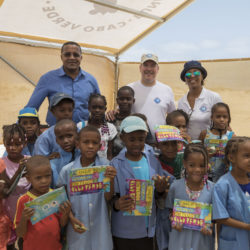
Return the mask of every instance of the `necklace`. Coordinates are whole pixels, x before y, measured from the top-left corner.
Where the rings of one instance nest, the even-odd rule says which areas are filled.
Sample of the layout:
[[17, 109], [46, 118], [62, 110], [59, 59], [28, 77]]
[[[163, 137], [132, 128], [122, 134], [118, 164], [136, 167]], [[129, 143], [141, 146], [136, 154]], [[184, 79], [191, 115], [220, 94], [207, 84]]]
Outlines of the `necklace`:
[[202, 189], [198, 191], [194, 191], [189, 188], [187, 184], [187, 181], [185, 180], [186, 193], [187, 193], [189, 198], [193, 201], [198, 199], [201, 193]]

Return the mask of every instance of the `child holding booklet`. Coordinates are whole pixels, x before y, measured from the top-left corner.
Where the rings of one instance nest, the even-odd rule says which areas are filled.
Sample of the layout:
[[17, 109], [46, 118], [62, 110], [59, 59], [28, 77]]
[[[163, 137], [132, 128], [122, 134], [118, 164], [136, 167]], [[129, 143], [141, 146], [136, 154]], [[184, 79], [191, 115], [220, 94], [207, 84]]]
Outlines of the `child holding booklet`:
[[56, 186], [57, 182], [60, 172], [64, 166], [73, 161], [80, 155], [80, 152], [78, 148], [77, 150], [75, 146], [77, 135], [77, 128], [75, 123], [71, 120], [67, 119], [62, 119], [64, 120], [61, 120], [55, 125], [54, 130], [57, 144], [60, 146], [58, 152], [60, 157], [56, 158], [55, 158], [50, 161], [53, 176], [52, 185], [53, 189]]
[[25, 202], [26, 203], [34, 199], [51, 191], [50, 188], [52, 174], [49, 159], [44, 156], [33, 156], [27, 160], [26, 166], [27, 170], [26, 178], [31, 184], [31, 189], [25, 194], [20, 197], [17, 204], [17, 208], [15, 217], [14, 224], [16, 231], [18, 237], [23, 238], [23, 250], [45, 250], [57, 250], [62, 249], [60, 242], [60, 227], [66, 226], [68, 219], [71, 208], [69, 201], [65, 202], [60, 205], [59, 214], [53, 214], [45, 218], [33, 225], [31, 224], [30, 219], [34, 213], [34, 209], [25, 206]]
[[[70, 222], [67, 228], [67, 242], [69, 249], [77, 249], [92, 250], [99, 249], [112, 250], [113, 248], [108, 212], [107, 203], [113, 197], [114, 189], [114, 185], [113, 181], [116, 174], [115, 168], [108, 166], [106, 169], [105, 177], [110, 178], [110, 192], [102, 192], [83, 194], [79, 194], [69, 197], [72, 207], [72, 213], [70, 216]], [[57, 186], [66, 185], [69, 195], [70, 193], [70, 176], [71, 170], [104, 165], [108, 165], [109, 163], [106, 158], [100, 158], [97, 153], [101, 146], [101, 137], [97, 128], [93, 126], [86, 126], [80, 130], [76, 142], [76, 146], [81, 150], [81, 155], [74, 161], [63, 167], [60, 174]]]
[[218, 250], [250, 250], [250, 180], [249, 176], [250, 170], [250, 137], [233, 137], [227, 144], [225, 150], [225, 158], [228, 165], [232, 164], [232, 171], [227, 173], [221, 177], [215, 185], [213, 195], [213, 218], [220, 226], [218, 244]]
[[[211, 204], [212, 200], [213, 183], [207, 180], [208, 156], [207, 152], [204, 146], [200, 143], [191, 143], [186, 146], [184, 153], [184, 158], [185, 178], [175, 181], [171, 186], [167, 198], [166, 203], [166, 207], [170, 209], [170, 212], [172, 212], [174, 205], [174, 200], [177, 199], [189, 201], [200, 202]], [[171, 250], [181, 249], [186, 250], [214, 250], [214, 239], [212, 235], [212, 231], [207, 225], [203, 227], [200, 231], [189, 229], [185, 229], [181, 223], [172, 223], [172, 230], [169, 236], [169, 245], [168, 249]]]
[[[148, 130], [146, 123], [141, 118], [134, 116], [129, 116], [122, 121], [120, 129], [121, 131], [121, 138], [125, 144], [126, 150], [122, 150], [110, 163], [117, 169], [117, 176], [115, 179], [115, 187], [116, 199], [113, 206], [112, 215], [112, 231], [115, 249], [118, 250], [139, 250], [137, 249], [149, 250], [153, 250], [153, 239], [155, 235], [156, 209], [155, 197], [164, 197], [167, 186], [167, 182], [166, 177], [162, 178], [163, 174], [159, 161], [154, 156], [152, 147], [145, 149], [145, 142]], [[151, 180], [153, 177], [155, 180], [155, 194], [152, 200], [152, 212], [150, 216], [123, 216], [124, 211], [131, 212], [134, 205], [134, 201], [128, 194], [128, 186], [127, 179]]]

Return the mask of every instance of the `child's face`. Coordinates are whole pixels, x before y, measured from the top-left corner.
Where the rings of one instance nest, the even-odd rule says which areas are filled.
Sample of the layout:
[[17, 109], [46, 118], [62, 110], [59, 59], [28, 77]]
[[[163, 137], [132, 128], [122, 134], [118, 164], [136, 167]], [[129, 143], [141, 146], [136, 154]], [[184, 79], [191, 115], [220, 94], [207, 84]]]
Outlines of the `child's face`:
[[88, 108], [91, 115], [91, 119], [92, 118], [96, 120], [102, 120], [104, 118], [106, 109], [106, 106], [103, 99], [99, 97], [95, 98], [93, 98], [89, 106], [89, 108]]
[[40, 165], [42, 166], [38, 166], [34, 167], [30, 172], [29, 170], [26, 176], [27, 180], [31, 183], [32, 188], [31, 189], [34, 194], [38, 196], [42, 195], [48, 192], [51, 184], [52, 178], [52, 174], [50, 165]]
[[207, 166], [204, 165], [204, 158], [203, 154], [198, 152], [195, 152], [188, 155], [187, 160], [185, 160], [183, 161], [185, 169], [186, 169], [187, 178], [190, 182], [195, 183], [201, 183], [205, 174], [207, 173]]
[[187, 133], [187, 128], [186, 121], [184, 117], [185, 116], [179, 115], [181, 116], [177, 116], [172, 119], [172, 124], [170, 125], [174, 126], [180, 130], [180, 132], [185, 133]]
[[123, 90], [121, 91], [120, 91], [119, 95], [116, 100], [117, 100], [117, 103], [119, 107], [120, 112], [130, 112], [133, 104], [135, 100], [133, 96], [129, 90]]
[[25, 145], [25, 142], [21, 140], [21, 138], [18, 133], [14, 133], [13, 137], [11, 139], [8, 135], [7, 137], [4, 141], [4, 145], [8, 154], [8, 158], [12, 161], [15, 162], [19, 162], [19, 161], [22, 157], [22, 151]]
[[31, 138], [35, 136], [37, 134], [39, 127], [38, 119], [33, 117], [22, 117], [19, 122], [20, 126], [22, 126], [24, 129], [26, 133], [27, 137], [27, 138]]
[[219, 129], [223, 130], [227, 128], [228, 127], [229, 119], [229, 115], [227, 109], [224, 107], [217, 107], [212, 116], [212, 118], [213, 124], [216, 129]]
[[98, 132], [91, 131], [88, 131], [81, 133], [77, 141], [76, 142], [77, 147], [80, 149], [82, 157], [89, 160], [94, 160], [98, 151], [100, 150], [101, 144], [100, 134], [96, 133]]
[[52, 110], [51, 110], [53, 114], [56, 118], [57, 121], [59, 121], [63, 119], [68, 119], [72, 120], [74, 106], [72, 102], [71, 101], [63, 100], [61, 102], [52, 108]]
[[170, 160], [175, 158], [177, 154], [178, 149], [177, 145], [177, 141], [165, 141], [163, 142], [159, 142], [158, 145], [159, 150], [160, 148], [161, 153], [165, 158]]
[[236, 168], [241, 171], [245, 172], [246, 174], [250, 172], [250, 141], [246, 141], [246, 142], [240, 144], [238, 150], [238, 151], [235, 155], [229, 156], [232, 158], [230, 159], [233, 165], [233, 169]]
[[72, 124], [65, 124], [55, 129], [56, 141], [63, 150], [67, 152], [72, 152], [75, 146], [76, 138], [77, 134], [75, 129]]
[[141, 155], [142, 151], [144, 150], [145, 142], [147, 134], [145, 131], [133, 131], [135, 132], [127, 133], [122, 133], [120, 137], [124, 143], [126, 148], [127, 148], [127, 152], [126, 156], [132, 160], [132, 159], [137, 160]]

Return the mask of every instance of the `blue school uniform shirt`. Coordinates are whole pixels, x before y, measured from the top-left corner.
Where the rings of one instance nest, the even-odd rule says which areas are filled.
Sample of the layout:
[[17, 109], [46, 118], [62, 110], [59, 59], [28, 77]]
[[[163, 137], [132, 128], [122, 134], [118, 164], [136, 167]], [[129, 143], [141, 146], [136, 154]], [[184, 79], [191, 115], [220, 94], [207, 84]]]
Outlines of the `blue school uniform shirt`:
[[74, 151], [74, 155], [73, 156], [72, 152], [68, 152], [64, 151], [60, 146], [58, 153], [59, 151], [60, 156], [61, 157], [50, 160], [51, 167], [52, 171], [52, 180], [51, 187], [54, 188], [55, 188], [59, 177], [59, 175], [63, 167], [73, 161], [80, 156], [80, 152], [79, 149], [75, 149]]
[[[59, 92], [65, 93], [69, 95], [74, 99], [75, 105], [73, 113], [73, 121], [76, 123], [82, 120], [87, 120], [89, 116], [88, 107], [88, 101], [91, 94], [94, 93], [96, 94], [100, 92], [96, 79], [90, 74], [84, 70], [80, 69], [78, 76], [74, 79], [73, 79], [67, 75], [62, 66], [58, 69], [54, 70], [48, 72], [41, 77], [26, 107], [33, 107], [38, 110], [43, 101], [47, 96], [49, 101], [51, 100], [52, 96]], [[46, 120], [47, 123], [51, 126], [55, 124], [56, 120], [52, 113], [48, 110]]]
[[[214, 187], [213, 198], [213, 220], [230, 218], [250, 224], [250, 215], [248, 199], [246, 195], [242, 190], [240, 186], [229, 171], [228, 173], [221, 177]], [[245, 230], [241, 229], [235, 228], [221, 224], [220, 234], [219, 235], [218, 250], [250, 250], [250, 231]]]
[[56, 141], [56, 137], [54, 131], [54, 125], [46, 130], [37, 138], [34, 148], [34, 155], [43, 155], [48, 156], [52, 153], [54, 152], [58, 152], [60, 148]]
[[[159, 205], [157, 210], [156, 229], [156, 238], [157, 242], [158, 250], [166, 250], [168, 249], [169, 237], [169, 233], [171, 230], [171, 223], [169, 217], [169, 209], [167, 208], [165, 208], [165, 202], [163, 205]], [[174, 182], [175, 178], [175, 177], [170, 174], [167, 170], [163, 169], [162, 168], [163, 174], [165, 177], [170, 176], [170, 180], [169, 181], [171, 185]]]
[[[206, 236], [199, 231], [188, 229], [183, 228], [181, 232], [179, 232], [173, 228], [169, 235], [169, 244], [168, 249], [171, 250], [214, 250], [214, 236]], [[169, 190], [166, 202], [166, 207], [172, 210], [174, 205], [174, 199], [179, 199], [184, 200], [191, 201], [186, 191], [185, 180], [184, 178], [179, 180], [174, 181]], [[196, 202], [202, 202], [212, 204], [212, 196], [213, 188], [214, 184], [208, 180], [207, 185], [204, 185], [203, 189], [200, 194]], [[223, 250], [227, 250], [226, 248]]]
[[[88, 229], [87, 231], [82, 234], [80, 234], [74, 231], [71, 222], [68, 223], [67, 232], [67, 243], [70, 250], [77, 250], [81, 249], [88, 250], [112, 250], [113, 248], [112, 238], [107, 205], [104, 195], [104, 192], [100, 192], [98, 193], [87, 194], [72, 196], [68, 196], [71, 203], [72, 211], [75, 217], [83, 223]], [[76, 160], [70, 163], [63, 168], [60, 173], [58, 181], [57, 186], [67, 185], [68, 194], [70, 194], [70, 173], [71, 169], [75, 169], [82, 168], [80, 161], [81, 155]], [[95, 160], [94, 166], [105, 165], [109, 165], [108, 160], [104, 158], [100, 158], [97, 156]]]
[[[112, 233], [115, 237], [132, 239], [148, 237], [154, 237], [155, 233], [156, 219], [156, 206], [155, 199], [153, 199], [152, 212], [151, 216], [148, 217], [148, 228], [146, 225], [145, 216], [123, 216], [123, 211], [115, 211], [112, 209], [111, 219], [112, 227]], [[117, 175], [115, 178], [115, 192], [123, 196], [127, 194], [128, 188], [128, 184], [125, 179], [135, 179], [135, 175], [125, 155], [127, 149], [124, 149], [119, 153], [120, 154], [111, 160], [110, 165], [114, 166], [117, 171]], [[147, 161], [149, 168], [149, 179], [152, 179], [153, 176], [157, 174], [161, 176], [163, 175], [160, 163], [159, 162], [154, 155], [153, 148], [145, 144], [145, 146], [143, 154]]]

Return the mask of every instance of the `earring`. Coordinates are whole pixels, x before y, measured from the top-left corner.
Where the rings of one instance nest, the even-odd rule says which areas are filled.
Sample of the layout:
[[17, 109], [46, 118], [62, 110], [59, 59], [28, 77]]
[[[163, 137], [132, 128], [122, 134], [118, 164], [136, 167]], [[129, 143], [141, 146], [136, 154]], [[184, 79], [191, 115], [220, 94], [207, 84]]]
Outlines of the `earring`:
[[232, 163], [230, 162], [228, 170], [231, 172], [232, 170]]

